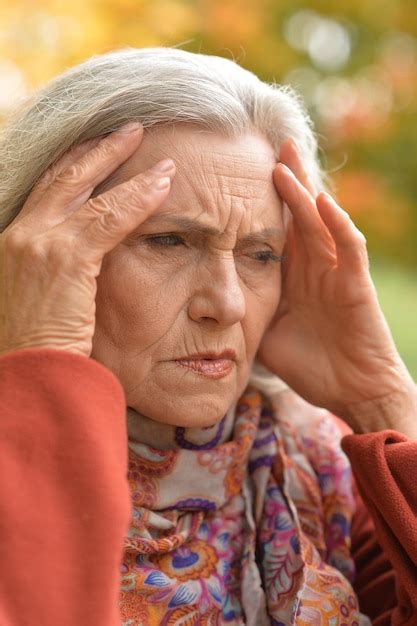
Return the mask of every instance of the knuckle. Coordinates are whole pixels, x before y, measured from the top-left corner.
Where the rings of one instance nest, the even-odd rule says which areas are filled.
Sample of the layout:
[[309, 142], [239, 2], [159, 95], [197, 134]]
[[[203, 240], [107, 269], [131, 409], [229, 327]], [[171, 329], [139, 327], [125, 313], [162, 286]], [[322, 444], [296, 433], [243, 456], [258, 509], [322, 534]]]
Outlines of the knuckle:
[[151, 208], [154, 203], [153, 185], [154, 177], [152, 174], [143, 173], [138, 176], [131, 179], [119, 187], [117, 192], [113, 190], [97, 196], [87, 201], [86, 206], [89, 214], [96, 216], [94, 228], [100, 232], [104, 231], [121, 232], [129, 232], [130, 224], [136, 215], [146, 213], [146, 208]]
[[73, 249], [72, 242], [66, 237], [54, 238], [56, 239], [39, 237], [30, 240], [25, 251], [25, 255], [26, 259], [34, 263], [42, 263], [45, 267], [62, 268], [70, 263], [73, 256]]
[[5, 251], [13, 254], [24, 250], [28, 243], [28, 237], [26, 233], [22, 230], [18, 228], [14, 227], [9, 229], [4, 232], [1, 238], [3, 247]]
[[141, 173], [141, 174], [127, 181], [119, 191], [116, 201], [119, 205], [139, 209], [143, 209], [149, 202], [153, 196], [154, 186], [154, 178], [151, 174], [145, 173]]
[[130, 180], [127, 188], [126, 189], [126, 198], [125, 202], [132, 206], [136, 213], [138, 211], [142, 212], [147, 209], [151, 209], [159, 199], [155, 185], [155, 178], [150, 174], [144, 173], [138, 177]]
[[114, 197], [110, 194], [106, 195], [100, 195], [90, 199], [86, 203], [89, 215], [95, 215], [99, 218], [104, 214], [115, 209], [116, 205]]
[[88, 205], [89, 212], [96, 215], [96, 223], [98, 229], [112, 230], [119, 229], [123, 221], [123, 215], [121, 209], [114, 196], [109, 196], [106, 198], [98, 196], [96, 198], [92, 199], [87, 203]]
[[130, 229], [129, 225], [131, 220], [128, 219], [126, 214], [124, 214], [119, 211], [109, 211], [102, 214], [95, 223], [95, 229], [98, 235], [112, 236], [127, 235]]
[[71, 256], [71, 242], [67, 239], [62, 238], [58, 239], [50, 240], [42, 236], [32, 236], [27, 232], [20, 228], [14, 228], [5, 232], [1, 237], [3, 251], [11, 256], [19, 256], [26, 263], [37, 264], [46, 261], [55, 265], [60, 265]]
[[65, 188], [71, 188], [75, 185], [79, 183], [83, 176], [83, 167], [78, 163], [72, 163], [64, 168], [63, 170], [56, 175], [54, 183], [59, 186]]
[[103, 230], [112, 232], [120, 229], [122, 222], [120, 213], [110, 210], [98, 216], [97, 224], [98, 228]]
[[24, 254], [26, 262], [36, 264], [40, 262], [44, 262], [47, 254], [45, 243], [42, 239], [38, 238], [32, 238], [27, 241], [24, 250]]

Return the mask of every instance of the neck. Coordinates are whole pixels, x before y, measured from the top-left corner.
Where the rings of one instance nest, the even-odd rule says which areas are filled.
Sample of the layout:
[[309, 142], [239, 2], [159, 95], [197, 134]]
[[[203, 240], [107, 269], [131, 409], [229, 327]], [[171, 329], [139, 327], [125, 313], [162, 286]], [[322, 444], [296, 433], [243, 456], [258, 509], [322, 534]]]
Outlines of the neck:
[[127, 427], [129, 443], [134, 444], [145, 444], [161, 450], [175, 449], [179, 447], [184, 447], [184, 441], [188, 442], [192, 446], [200, 446], [213, 441], [213, 445], [218, 436], [218, 442], [227, 441], [231, 436], [233, 428], [236, 403], [233, 403], [225, 416], [221, 415], [214, 425], [205, 428], [197, 427], [182, 428], [169, 424], [158, 422], [147, 416], [140, 413], [131, 407], [127, 407]]

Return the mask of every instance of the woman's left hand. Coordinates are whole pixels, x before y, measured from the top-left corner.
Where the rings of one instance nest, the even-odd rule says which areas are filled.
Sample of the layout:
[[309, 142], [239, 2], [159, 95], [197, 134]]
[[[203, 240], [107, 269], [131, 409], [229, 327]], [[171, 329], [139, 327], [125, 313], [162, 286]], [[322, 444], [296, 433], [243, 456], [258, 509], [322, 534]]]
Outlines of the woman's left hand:
[[[291, 212], [286, 244], [281, 299], [274, 319], [264, 335], [257, 356], [262, 363], [282, 379], [297, 393], [314, 405], [324, 407], [351, 423], [355, 421], [355, 407], [369, 406], [369, 402], [402, 390], [404, 394], [415, 393], [415, 385], [397, 350], [387, 323], [381, 310], [370, 274], [365, 238], [344, 210], [325, 191], [317, 194], [305, 170], [293, 141], [287, 140], [281, 145], [280, 160], [273, 173], [274, 182], [279, 195]], [[394, 424], [385, 426], [394, 428]]]

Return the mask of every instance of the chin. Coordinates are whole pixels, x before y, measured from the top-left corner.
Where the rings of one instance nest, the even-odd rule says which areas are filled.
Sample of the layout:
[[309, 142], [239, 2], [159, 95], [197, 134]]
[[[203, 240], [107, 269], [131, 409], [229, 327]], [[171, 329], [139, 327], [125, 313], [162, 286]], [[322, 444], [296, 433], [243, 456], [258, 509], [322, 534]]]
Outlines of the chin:
[[140, 386], [138, 396], [128, 398], [128, 404], [138, 412], [157, 422], [169, 425], [190, 428], [206, 428], [217, 424], [241, 395], [247, 384], [247, 376], [238, 376], [235, 371], [232, 375], [219, 380], [205, 380], [194, 375], [188, 375], [180, 380], [178, 378], [162, 376], [154, 377], [146, 387]]
[[229, 409], [232, 404], [232, 401], [225, 403], [224, 401], [207, 405], [204, 401], [194, 397], [190, 403], [182, 402], [182, 410], [177, 410], [171, 411], [168, 418], [166, 411], [159, 411], [156, 406], [151, 417], [156, 421], [161, 422], [175, 426], [189, 428], [205, 428], [210, 427], [220, 422]]
[[224, 393], [189, 393], [185, 392], [173, 394], [161, 393], [128, 402], [128, 406], [130, 406], [139, 413], [157, 422], [169, 425], [190, 428], [203, 428], [215, 425], [222, 419], [234, 402], [234, 396], [229, 390]]

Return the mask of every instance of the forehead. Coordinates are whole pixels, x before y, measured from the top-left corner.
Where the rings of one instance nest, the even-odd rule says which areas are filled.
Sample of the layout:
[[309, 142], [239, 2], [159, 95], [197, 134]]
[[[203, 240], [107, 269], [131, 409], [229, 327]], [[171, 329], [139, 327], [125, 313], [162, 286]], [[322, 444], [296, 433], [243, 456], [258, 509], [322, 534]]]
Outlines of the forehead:
[[282, 208], [272, 180], [272, 170], [277, 161], [273, 148], [265, 138], [248, 132], [236, 137], [229, 137], [204, 130], [192, 124], [179, 124], [174, 126], [153, 128], [146, 130], [141, 144], [137, 150], [104, 184], [99, 193], [136, 175], [155, 164], [158, 160], [169, 157], [175, 161], [176, 173], [169, 196], [157, 213], [163, 214], [167, 211], [178, 210], [191, 216], [200, 216], [204, 212], [205, 218], [222, 222], [231, 211], [240, 211], [246, 214], [245, 222], [261, 221], [267, 225], [282, 223]]

